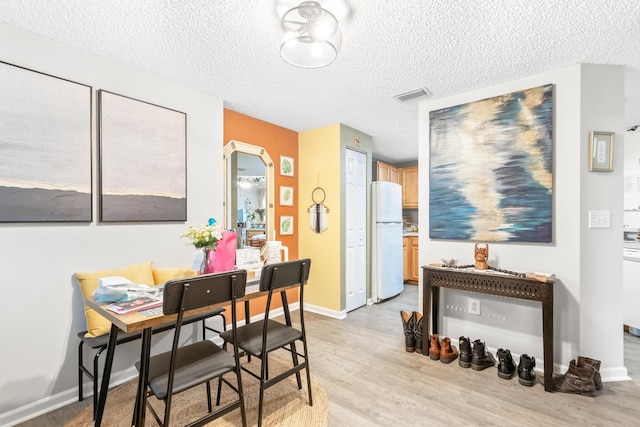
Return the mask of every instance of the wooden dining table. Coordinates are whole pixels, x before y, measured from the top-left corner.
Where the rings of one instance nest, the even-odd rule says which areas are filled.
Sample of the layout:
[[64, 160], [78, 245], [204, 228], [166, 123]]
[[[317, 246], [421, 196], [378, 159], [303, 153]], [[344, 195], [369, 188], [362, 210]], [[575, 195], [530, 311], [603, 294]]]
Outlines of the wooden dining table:
[[[149, 365], [152, 332], [152, 328], [166, 325], [176, 321], [178, 315], [150, 314], [145, 311], [138, 311], [125, 314], [118, 314], [106, 308], [111, 304], [107, 302], [97, 302], [94, 295], [84, 299], [86, 305], [111, 322], [111, 326], [101, 385], [95, 415], [95, 426], [100, 427], [102, 420], [108, 391], [111, 372], [118, 333], [122, 331], [126, 333], [142, 331], [142, 339], [136, 401], [132, 422], [132, 426], [144, 426], [146, 409], [146, 384], [148, 383]], [[249, 301], [267, 295], [267, 291], [259, 292], [259, 279], [249, 279], [244, 296], [236, 301], [245, 303], [245, 322], [250, 323]], [[230, 301], [222, 304], [216, 304], [185, 312], [185, 319], [229, 305]], [[282, 290], [296, 287], [295, 284]]]

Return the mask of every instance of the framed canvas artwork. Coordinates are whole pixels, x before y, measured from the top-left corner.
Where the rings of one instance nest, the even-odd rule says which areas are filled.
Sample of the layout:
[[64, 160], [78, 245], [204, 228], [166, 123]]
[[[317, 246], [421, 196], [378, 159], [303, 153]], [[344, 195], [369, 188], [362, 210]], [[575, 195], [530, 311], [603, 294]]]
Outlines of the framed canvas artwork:
[[6, 63], [0, 63], [0, 145], [0, 222], [92, 222], [92, 158], [91, 154], [92, 114], [92, 87]]
[[186, 207], [186, 114], [181, 112], [102, 90], [98, 92], [100, 132], [99, 136], [100, 158], [100, 222], [110, 222], [185, 221], [187, 216]]
[[467, 240], [489, 242], [531, 242], [548, 243], [552, 241], [553, 145], [553, 85], [550, 84], [429, 112], [430, 153], [429, 186], [429, 237], [435, 239]]

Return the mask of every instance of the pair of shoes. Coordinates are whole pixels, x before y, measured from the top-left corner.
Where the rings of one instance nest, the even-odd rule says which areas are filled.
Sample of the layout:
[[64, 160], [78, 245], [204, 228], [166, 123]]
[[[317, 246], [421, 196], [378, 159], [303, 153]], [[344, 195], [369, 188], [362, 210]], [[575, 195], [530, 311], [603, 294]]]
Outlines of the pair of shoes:
[[[585, 357], [578, 357], [578, 359], [571, 360], [567, 372], [562, 375], [553, 375], [554, 385], [553, 389], [554, 391], [592, 396], [595, 396], [597, 390], [602, 390], [602, 382], [599, 370], [601, 361]], [[544, 384], [542, 377], [540, 381]]]
[[443, 363], [447, 364], [450, 363], [457, 358], [459, 354], [457, 348], [452, 345], [449, 337], [445, 337], [440, 342], [438, 334], [432, 334], [430, 340], [429, 357], [433, 360], [439, 360]]
[[408, 352], [416, 352], [422, 355], [422, 339], [423, 317], [421, 313], [413, 311], [409, 314], [401, 310], [401, 315], [405, 340], [405, 350]]
[[494, 366], [495, 360], [491, 353], [486, 351], [485, 343], [478, 339], [473, 342], [472, 356], [471, 359], [471, 367], [473, 370], [480, 371], [490, 367]]
[[499, 348], [496, 353], [496, 356], [498, 360], [498, 364], [497, 373], [500, 378], [507, 380], [511, 379], [515, 375], [516, 367], [509, 349], [505, 349]]
[[518, 381], [521, 385], [530, 387], [535, 384], [536, 374], [533, 369], [536, 365], [534, 357], [531, 357], [526, 354], [520, 355], [520, 360], [518, 366]]

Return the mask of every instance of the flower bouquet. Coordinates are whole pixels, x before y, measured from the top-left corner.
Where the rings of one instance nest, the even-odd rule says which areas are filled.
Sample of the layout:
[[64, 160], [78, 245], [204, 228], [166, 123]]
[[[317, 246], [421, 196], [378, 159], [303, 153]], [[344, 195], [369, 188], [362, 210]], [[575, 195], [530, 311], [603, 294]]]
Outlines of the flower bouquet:
[[185, 237], [190, 239], [193, 246], [198, 249], [206, 249], [215, 250], [218, 243], [222, 238], [222, 230], [221, 228], [214, 218], [210, 218], [208, 224], [196, 226], [189, 226], [188, 231], [180, 235], [180, 237]]
[[221, 227], [214, 218], [210, 218], [207, 225], [189, 226], [187, 232], [180, 235], [180, 237], [185, 237], [190, 239], [193, 246], [199, 250], [195, 252], [192, 261], [192, 270], [198, 270], [201, 274], [213, 272], [213, 266], [211, 260], [212, 255], [223, 236]]

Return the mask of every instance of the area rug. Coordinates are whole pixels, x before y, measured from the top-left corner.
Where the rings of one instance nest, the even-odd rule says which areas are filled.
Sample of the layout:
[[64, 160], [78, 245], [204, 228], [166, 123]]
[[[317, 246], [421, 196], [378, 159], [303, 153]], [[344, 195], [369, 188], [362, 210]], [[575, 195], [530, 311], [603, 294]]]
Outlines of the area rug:
[[[263, 426], [289, 426], [293, 427], [310, 426], [328, 426], [328, 405], [326, 391], [312, 375], [311, 379], [312, 387], [313, 406], [309, 406], [305, 379], [303, 370], [303, 390], [299, 392], [294, 375], [266, 390], [263, 405]], [[108, 427], [129, 426], [131, 422], [137, 385], [137, 378], [109, 391], [102, 425]], [[181, 426], [195, 420], [207, 413], [205, 385], [201, 385], [173, 397], [170, 426]], [[244, 390], [247, 426], [257, 426], [259, 387], [258, 380], [243, 371], [242, 378]], [[64, 427], [86, 427], [93, 426], [92, 415], [93, 407], [89, 406], [67, 423]], [[242, 426], [239, 408], [206, 425], [208, 426]], [[270, 357], [269, 364], [272, 377], [284, 370], [287, 364], [283, 361]], [[233, 400], [235, 393], [223, 384], [222, 395], [222, 403]], [[164, 406], [163, 402], [157, 401], [153, 396], [149, 400], [158, 413], [162, 413]], [[146, 425], [151, 426], [157, 425], [151, 414], [147, 409]], [[259, 369], [260, 364], [257, 360], [251, 363], [253, 369]], [[212, 384], [212, 394], [215, 394], [217, 382]], [[230, 381], [234, 384], [234, 376], [229, 376]]]

